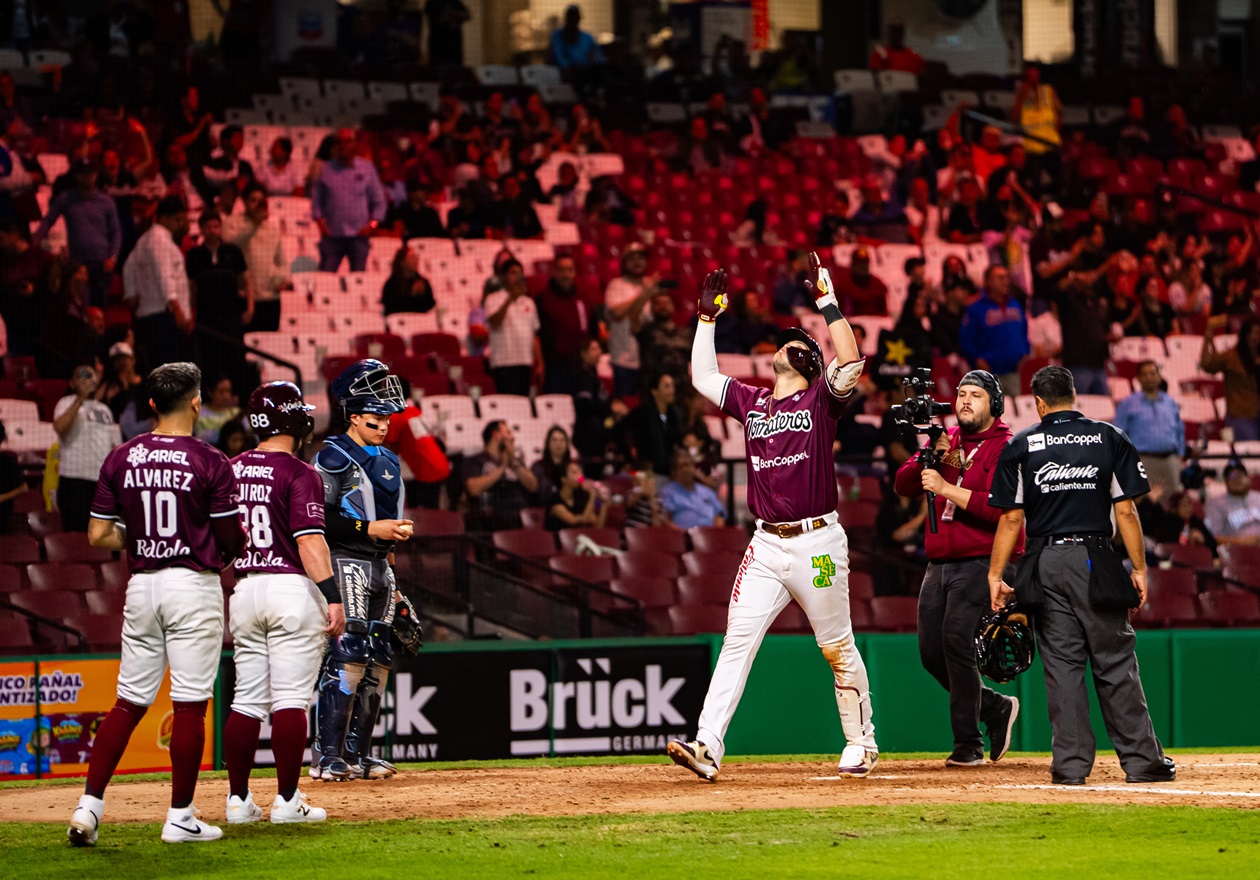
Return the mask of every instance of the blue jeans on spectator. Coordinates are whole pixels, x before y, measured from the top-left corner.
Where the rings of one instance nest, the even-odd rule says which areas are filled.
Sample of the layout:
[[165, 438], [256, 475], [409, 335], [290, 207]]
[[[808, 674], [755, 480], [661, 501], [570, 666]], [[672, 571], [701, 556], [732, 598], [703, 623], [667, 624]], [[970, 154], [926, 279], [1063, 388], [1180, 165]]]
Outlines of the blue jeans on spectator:
[[1254, 418], [1243, 418], [1227, 416], [1224, 421], [1226, 427], [1233, 429], [1235, 442], [1244, 441], [1260, 441], [1260, 419]]
[[362, 236], [331, 236], [320, 239], [318, 249], [320, 255], [319, 270], [326, 272], [337, 272], [343, 258], [349, 260], [351, 272], [361, 272], [365, 270], [367, 257], [370, 251], [369, 238]]
[[1068, 366], [1069, 370], [1073, 376], [1076, 393], [1081, 394], [1110, 395], [1108, 386], [1106, 370], [1101, 368], [1093, 368], [1081, 366]]
[[615, 397], [637, 396], [640, 392], [640, 370], [613, 365], [613, 392]]

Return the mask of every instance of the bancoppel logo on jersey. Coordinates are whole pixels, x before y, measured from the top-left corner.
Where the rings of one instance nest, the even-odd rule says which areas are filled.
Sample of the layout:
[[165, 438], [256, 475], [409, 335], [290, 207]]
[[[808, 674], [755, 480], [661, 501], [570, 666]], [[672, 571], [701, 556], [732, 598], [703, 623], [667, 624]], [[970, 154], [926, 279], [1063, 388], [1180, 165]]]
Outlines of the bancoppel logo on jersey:
[[1104, 442], [1101, 432], [1094, 434], [1073, 434], [1061, 435], [1033, 434], [1028, 436], [1028, 452], [1040, 451], [1052, 446], [1065, 445], [1075, 445], [1079, 446], [1100, 445]]
[[788, 431], [807, 433], [813, 430], [811, 411], [807, 409], [788, 412], [780, 412], [770, 416], [757, 412], [749, 412], [746, 421], [748, 439], [753, 440], [765, 438]]
[[1054, 462], [1048, 462], [1040, 467], [1034, 474], [1034, 484], [1040, 488], [1043, 494], [1054, 492], [1072, 490], [1095, 490], [1098, 485], [1095, 481], [1100, 469], [1095, 465], [1076, 466], [1064, 465]]
[[782, 456], [770, 459], [754, 455], [749, 457], [754, 472], [781, 467], [790, 466], [808, 459], [809, 455], [806, 450], [789, 456]]

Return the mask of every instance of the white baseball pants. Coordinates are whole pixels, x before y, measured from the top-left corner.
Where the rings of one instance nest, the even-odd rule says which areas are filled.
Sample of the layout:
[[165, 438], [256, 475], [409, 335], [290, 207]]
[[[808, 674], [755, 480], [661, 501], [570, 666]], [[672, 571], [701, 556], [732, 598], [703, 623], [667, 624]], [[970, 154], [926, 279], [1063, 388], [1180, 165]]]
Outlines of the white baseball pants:
[[212, 572], [198, 572], [180, 568], [170, 568], [152, 572], [131, 575], [126, 594], [117, 696], [137, 705], [148, 706], [155, 700], [168, 666], [171, 673], [171, 699], [177, 702], [194, 702], [212, 699], [223, 639], [223, 596], [218, 575]]
[[734, 585], [729, 607], [728, 627], [701, 714], [697, 739], [706, 744], [719, 764], [724, 754], [724, 739], [744, 689], [754, 659], [769, 626], [793, 598], [809, 618], [822, 653], [833, 670], [841, 726], [847, 743], [876, 751], [867, 672], [855, 645], [850, 614], [848, 582], [848, 537], [832, 513], [826, 526], [788, 539], [758, 529], [750, 543]]
[[294, 574], [254, 574], [239, 580], [230, 603], [229, 624], [235, 645], [236, 679], [232, 710], [265, 721], [271, 712], [286, 709], [306, 709], [310, 701], [325, 645], [326, 604], [308, 577]]

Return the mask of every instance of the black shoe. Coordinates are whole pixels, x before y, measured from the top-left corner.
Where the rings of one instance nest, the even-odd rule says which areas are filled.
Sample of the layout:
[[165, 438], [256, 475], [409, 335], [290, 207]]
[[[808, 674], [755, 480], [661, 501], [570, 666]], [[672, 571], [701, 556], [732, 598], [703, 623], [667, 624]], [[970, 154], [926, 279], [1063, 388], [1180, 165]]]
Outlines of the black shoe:
[[1017, 698], [1011, 696], [1005, 700], [1002, 708], [987, 726], [990, 740], [990, 748], [989, 759], [994, 762], [999, 761], [1007, 752], [1010, 746], [1013, 727], [1019, 713], [1020, 704]]
[[1075, 786], [1082, 786], [1086, 784], [1086, 777], [1070, 777], [1052, 773], [1051, 780], [1054, 785]]
[[959, 767], [966, 768], [982, 766], [986, 763], [983, 752], [978, 750], [964, 750], [956, 749], [945, 761], [946, 767]]
[[1162, 763], [1154, 765], [1145, 773], [1135, 774], [1126, 773], [1125, 783], [1145, 783], [1174, 781], [1176, 777], [1176, 768], [1174, 763], [1170, 758], [1164, 757]]

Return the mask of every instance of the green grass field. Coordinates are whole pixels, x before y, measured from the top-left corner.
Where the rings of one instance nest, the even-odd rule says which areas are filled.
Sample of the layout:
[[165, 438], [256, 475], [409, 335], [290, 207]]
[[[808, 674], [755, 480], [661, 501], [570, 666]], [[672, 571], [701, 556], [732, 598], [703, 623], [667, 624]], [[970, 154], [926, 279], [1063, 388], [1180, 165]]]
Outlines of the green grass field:
[[[0, 862], [5, 877], [231, 877], [473, 877], [688, 878], [862, 877], [969, 878], [1012, 875], [1019, 878], [1254, 877], [1260, 872], [1260, 811], [1184, 807], [1005, 804], [995, 803], [948, 806], [849, 807], [818, 810], [760, 810], [662, 815], [351, 822], [333, 820], [323, 826], [276, 828], [264, 823], [227, 829], [224, 840], [208, 845], [162, 845], [157, 824], [105, 824], [97, 848], [77, 851], [65, 844], [65, 824], [0, 822]], [[558, 766], [608, 763], [610, 759], [562, 759], [541, 761], [494, 762], [494, 766]]]

